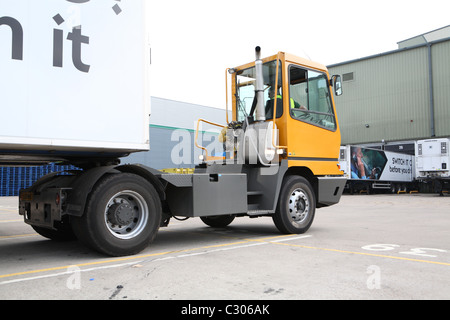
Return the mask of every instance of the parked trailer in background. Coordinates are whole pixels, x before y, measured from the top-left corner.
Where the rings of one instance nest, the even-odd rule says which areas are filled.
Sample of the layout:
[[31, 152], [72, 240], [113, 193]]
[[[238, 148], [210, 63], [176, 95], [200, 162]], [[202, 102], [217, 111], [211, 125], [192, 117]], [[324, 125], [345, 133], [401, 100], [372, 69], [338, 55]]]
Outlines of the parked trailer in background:
[[363, 191], [370, 193], [372, 190], [381, 189], [389, 190], [394, 193], [401, 191], [405, 191], [413, 186], [414, 180], [414, 157], [410, 155], [365, 147], [352, 145], [341, 146], [340, 153], [340, 166], [348, 180], [345, 188], [351, 193]]
[[450, 154], [449, 150], [450, 142], [450, 138], [442, 138], [438, 139], [418, 140], [415, 145], [415, 178], [421, 183], [431, 183], [434, 191], [442, 193], [443, 190], [450, 188]]
[[[450, 142], [449, 138], [419, 140], [408, 142], [411, 147], [406, 151], [412, 154], [384, 150], [380, 145], [380, 148], [353, 145], [341, 146], [340, 153], [340, 166], [348, 180], [345, 189], [351, 193], [364, 191], [369, 193], [374, 190], [381, 189], [389, 190], [394, 193], [405, 191], [434, 192], [442, 194], [446, 190], [450, 189], [450, 154], [449, 150]], [[385, 149], [395, 147], [396, 143], [389, 145], [384, 145]]]

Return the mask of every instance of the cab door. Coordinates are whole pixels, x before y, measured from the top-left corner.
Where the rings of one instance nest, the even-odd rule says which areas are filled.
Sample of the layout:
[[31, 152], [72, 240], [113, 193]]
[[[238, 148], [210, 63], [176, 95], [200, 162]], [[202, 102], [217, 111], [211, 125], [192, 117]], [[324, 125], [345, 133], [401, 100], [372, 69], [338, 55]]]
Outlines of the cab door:
[[288, 66], [289, 98], [289, 115], [287, 120], [288, 138], [288, 154], [289, 166], [293, 165], [298, 166], [306, 166], [310, 168], [315, 175], [332, 174], [341, 174], [337, 167], [340, 142], [340, 134], [335, 112], [327, 73], [322, 71], [310, 69], [294, 64]]

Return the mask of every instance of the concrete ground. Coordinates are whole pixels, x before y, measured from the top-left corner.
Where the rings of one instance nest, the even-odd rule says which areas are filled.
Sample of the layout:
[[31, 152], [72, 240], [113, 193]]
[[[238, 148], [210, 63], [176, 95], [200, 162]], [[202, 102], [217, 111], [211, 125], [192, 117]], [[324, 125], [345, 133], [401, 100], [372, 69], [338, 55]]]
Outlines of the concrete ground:
[[450, 299], [450, 196], [440, 196], [433, 194], [402, 194], [398, 195], [344, 195], [338, 205], [317, 210], [314, 223], [305, 235], [281, 235], [269, 217], [255, 219], [237, 218], [228, 228], [209, 228], [197, 218], [182, 222], [174, 220], [167, 228], [162, 228], [153, 244], [136, 256], [117, 258], [105, 257], [75, 242], [60, 243], [47, 240], [36, 234], [32, 228], [24, 223], [17, 212], [17, 198], [0, 198], [0, 299], [26, 299], [173, 300], [252, 300], [257, 301], [278, 300], [331, 299], [401, 299]]

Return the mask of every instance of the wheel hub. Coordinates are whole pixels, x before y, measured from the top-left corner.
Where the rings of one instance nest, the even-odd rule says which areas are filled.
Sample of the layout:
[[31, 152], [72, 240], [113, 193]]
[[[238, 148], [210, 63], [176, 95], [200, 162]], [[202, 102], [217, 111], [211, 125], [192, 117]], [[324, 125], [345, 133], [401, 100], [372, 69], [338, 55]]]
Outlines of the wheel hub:
[[307, 197], [303, 191], [299, 189], [297, 189], [292, 192], [290, 197], [289, 200], [289, 213], [292, 220], [293, 221], [298, 223], [303, 221], [308, 215], [309, 211], [309, 201]]
[[108, 229], [114, 237], [124, 240], [132, 239], [143, 232], [147, 224], [149, 216], [149, 208], [143, 196], [136, 192], [131, 190], [124, 190], [111, 197], [106, 206], [104, 213], [105, 222]]
[[109, 207], [107, 215], [108, 215], [108, 220], [114, 225], [129, 225], [133, 220], [134, 215], [134, 211], [132, 207], [127, 203], [117, 203]]

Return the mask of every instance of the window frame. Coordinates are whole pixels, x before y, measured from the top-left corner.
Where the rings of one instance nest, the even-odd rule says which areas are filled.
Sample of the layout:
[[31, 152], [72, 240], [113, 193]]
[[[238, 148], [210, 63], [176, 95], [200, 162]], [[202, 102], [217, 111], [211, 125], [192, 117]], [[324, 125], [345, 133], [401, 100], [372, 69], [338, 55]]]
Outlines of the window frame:
[[[247, 67], [249, 68], [241, 69], [235, 73], [236, 74], [234, 83], [236, 90], [235, 88], [234, 96], [236, 96], [239, 89], [238, 82], [238, 74], [239, 72], [243, 72], [249, 69], [254, 68], [255, 68], [255, 65], [251, 66]], [[283, 82], [283, 74], [284, 72], [283, 67], [283, 63], [282, 59], [279, 59], [279, 67], [278, 82], [284, 83]], [[276, 117], [276, 119], [280, 119], [284, 114], [284, 98], [282, 99], [283, 103], [278, 103], [278, 100], [277, 103], [277, 112], [278, 114], [281, 107], [281, 113], [280, 115]], [[245, 119], [238, 120], [239, 112], [239, 104], [236, 98], [235, 99], [235, 105], [236, 121], [244, 121]], [[274, 69], [276, 69], [277, 59], [276, 59], [268, 61], [264, 62], [263, 61], [263, 66], [272, 63], [274, 63]], [[266, 118], [266, 121], [271, 120], [273, 120], [273, 117], [269, 117], [271, 118]], [[278, 86], [278, 90], [283, 87], [282, 85]], [[266, 100], [265, 103], [270, 100]], [[275, 73], [274, 76], [275, 78]]]
[[291, 68], [296, 68], [301, 69], [307, 72], [307, 90], [308, 108], [310, 108], [309, 97], [309, 72], [312, 71], [323, 75], [327, 83], [328, 96], [331, 107], [332, 113], [327, 113], [318, 111], [304, 110], [301, 111], [310, 114], [316, 114], [321, 115], [332, 116], [334, 120], [334, 128], [330, 128], [320, 124], [316, 122], [308, 121], [304, 119], [300, 119], [296, 117], [292, 114], [290, 104], [289, 107], [289, 114], [292, 119], [324, 129], [332, 132], [336, 132], [338, 128], [337, 119], [331, 95], [332, 93], [330, 89], [329, 82], [326, 72], [321, 71], [294, 64], [289, 64], [288, 68], [289, 102], [291, 98]]

